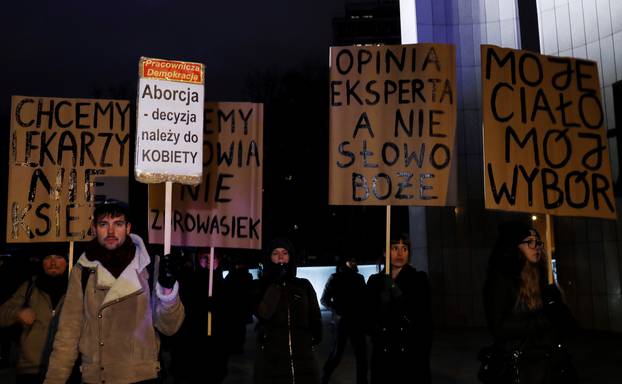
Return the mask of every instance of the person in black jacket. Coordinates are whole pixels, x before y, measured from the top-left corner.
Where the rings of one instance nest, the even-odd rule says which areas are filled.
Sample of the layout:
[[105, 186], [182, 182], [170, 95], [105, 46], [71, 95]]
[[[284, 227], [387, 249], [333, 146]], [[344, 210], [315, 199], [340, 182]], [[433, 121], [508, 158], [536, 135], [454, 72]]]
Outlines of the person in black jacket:
[[[219, 254], [215, 253], [212, 277], [213, 281], [212, 287], [213, 295], [208, 297], [209, 277], [209, 248], [199, 248], [195, 256], [195, 262], [191, 269], [186, 269], [180, 278], [180, 296], [185, 307], [185, 319], [177, 334], [172, 337], [173, 375], [176, 383], [220, 383], [224, 381], [228, 372], [229, 353], [227, 349], [225, 326], [227, 322], [226, 305], [224, 301], [224, 286]], [[208, 312], [211, 312], [211, 335], [207, 336], [208, 324]]]
[[384, 270], [370, 277], [367, 285], [371, 310], [371, 333], [372, 339], [371, 384], [388, 383], [396, 384], [403, 383], [430, 383], [430, 353], [433, 333], [431, 316], [429, 283], [425, 273], [417, 270], [409, 264], [409, 243], [407, 237], [403, 235], [392, 241], [390, 252], [390, 274], [386, 275]]
[[228, 274], [225, 278], [223, 287], [224, 291], [227, 310], [227, 323], [225, 324], [228, 350], [232, 354], [243, 354], [246, 337], [246, 331], [247, 325], [253, 322], [253, 313], [251, 295], [253, 281], [253, 277], [248, 270], [248, 266], [239, 260], [232, 264]]
[[296, 277], [296, 269], [293, 248], [287, 239], [275, 239], [269, 244], [268, 257], [264, 266], [263, 274], [256, 290], [256, 302], [255, 313], [259, 321], [258, 348], [255, 364], [254, 379], [256, 383], [280, 384], [278, 383], [317, 384], [320, 380], [315, 348], [321, 342], [322, 332], [321, 314], [316, 294], [309, 280]]
[[334, 342], [330, 355], [324, 365], [322, 379], [322, 383], [328, 383], [333, 372], [340, 362], [348, 340], [350, 340], [356, 360], [357, 378], [357, 384], [367, 384], [367, 353], [365, 329], [364, 325], [366, 298], [366, 287], [364, 277], [358, 273], [358, 268], [354, 258], [338, 260], [336, 272], [331, 275], [328, 280], [321, 298], [321, 303], [333, 312]]
[[484, 288], [484, 306], [489, 330], [494, 338], [494, 349], [506, 356], [519, 356], [509, 364], [513, 367], [501, 378], [494, 380], [500, 384], [516, 382], [516, 370], [521, 384], [570, 383], [576, 382], [576, 375], [563, 344], [564, 339], [574, 327], [574, 320], [568, 308], [562, 301], [560, 292], [555, 285], [547, 283], [548, 263], [546, 259], [538, 232], [523, 222], [506, 222], [499, 226], [499, 234], [489, 261], [487, 276]]

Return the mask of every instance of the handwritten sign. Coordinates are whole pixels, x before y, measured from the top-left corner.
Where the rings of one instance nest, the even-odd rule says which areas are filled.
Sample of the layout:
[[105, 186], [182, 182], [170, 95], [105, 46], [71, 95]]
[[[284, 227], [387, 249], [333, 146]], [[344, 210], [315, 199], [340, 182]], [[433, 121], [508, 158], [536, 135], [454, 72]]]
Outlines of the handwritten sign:
[[570, 216], [584, 216], [616, 219], [615, 202], [611, 177], [608, 146], [604, 125], [605, 117], [601, 102], [597, 63], [588, 60], [540, 55], [535, 53], [483, 45], [481, 49], [483, 114], [485, 205], [490, 209]]
[[7, 212], [7, 242], [46, 242], [80, 240], [90, 237], [90, 224], [95, 201], [96, 179], [112, 176], [127, 177], [129, 168], [130, 134], [130, 107], [128, 101], [112, 100], [75, 99], [13, 96], [11, 118], [11, 149], [9, 161], [9, 182]]
[[452, 45], [430, 44], [372, 47], [331, 47], [330, 92], [329, 202], [333, 205], [414, 205], [442, 206], [455, 203], [456, 170], [455, 155], [455, 132], [457, 104], [455, 89], [455, 49]]
[[[179, 246], [204, 246], [261, 249], [262, 211], [263, 130], [263, 105], [251, 103], [207, 103], [205, 107], [205, 125], [203, 135], [203, 177], [199, 186], [173, 185], [171, 244]], [[163, 213], [164, 189], [162, 185], [149, 185], [149, 243], [163, 243]]]

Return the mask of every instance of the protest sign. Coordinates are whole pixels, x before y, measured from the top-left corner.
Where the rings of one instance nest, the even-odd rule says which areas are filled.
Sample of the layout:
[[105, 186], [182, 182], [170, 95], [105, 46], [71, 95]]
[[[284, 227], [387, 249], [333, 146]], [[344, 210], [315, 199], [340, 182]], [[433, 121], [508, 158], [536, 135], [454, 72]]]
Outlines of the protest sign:
[[99, 180], [108, 177], [127, 177], [129, 167], [130, 135], [130, 107], [128, 101], [113, 100], [76, 99], [13, 96], [11, 115], [11, 149], [9, 159], [9, 181], [7, 211], [7, 242], [50, 242], [80, 240], [90, 237], [90, 223], [95, 201], [95, 187], [106, 190]]
[[140, 60], [139, 69], [140, 73], [138, 99], [137, 126], [135, 161], [135, 176], [137, 180], [146, 183], [173, 182], [195, 185], [201, 181], [201, 174], [204, 84], [204, 64], [146, 58]]
[[455, 88], [455, 49], [452, 45], [432, 44], [415, 45], [336, 47], [330, 48], [330, 122], [329, 157], [329, 203], [333, 205], [411, 205], [442, 206], [455, 204], [456, 169], [455, 154], [455, 131], [457, 106]]
[[610, 169], [608, 143], [604, 126], [605, 117], [601, 102], [597, 63], [581, 59], [540, 55], [535, 53], [483, 45], [481, 49], [483, 114], [485, 207], [491, 209], [569, 216], [583, 216], [616, 219], [615, 202]]
[[[174, 185], [172, 195], [172, 223], [171, 244], [179, 246], [202, 246], [257, 249], [261, 247], [262, 210], [263, 130], [263, 105], [251, 103], [205, 103], [205, 125], [203, 135], [203, 177], [199, 186]], [[149, 243], [163, 243], [163, 230], [164, 190], [163, 185], [149, 185]]]

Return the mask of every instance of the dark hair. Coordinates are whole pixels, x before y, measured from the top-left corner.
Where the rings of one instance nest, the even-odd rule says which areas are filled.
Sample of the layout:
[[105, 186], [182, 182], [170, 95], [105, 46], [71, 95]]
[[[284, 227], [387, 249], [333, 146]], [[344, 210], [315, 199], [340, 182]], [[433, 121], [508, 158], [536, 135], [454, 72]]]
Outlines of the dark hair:
[[400, 233], [400, 234], [392, 236], [390, 242], [391, 245], [402, 243], [408, 247], [410, 247], [410, 243], [409, 236], [407, 233]]
[[516, 221], [502, 222], [498, 227], [498, 235], [489, 259], [488, 268], [488, 274], [500, 272], [507, 275], [517, 276], [522, 268], [523, 262], [518, 246], [523, 240], [531, 234], [532, 228], [525, 223]]
[[108, 199], [96, 205], [93, 215], [93, 222], [95, 223], [106, 216], [115, 217], [123, 216], [126, 221], [130, 222], [129, 212], [129, 208], [127, 204], [119, 200], [112, 199]]
[[[488, 269], [483, 291], [484, 297], [484, 307], [489, 326], [494, 323], [492, 308], [495, 295], [493, 291], [494, 287], [494, 282], [497, 277], [502, 276], [512, 282], [516, 297], [513, 310], [518, 311], [536, 309], [541, 303], [541, 299], [538, 303], [540, 289], [546, 281], [547, 265], [546, 257], [541, 256], [536, 266], [531, 266], [519, 248], [520, 244], [533, 233], [539, 238], [538, 232], [526, 223], [518, 221], [508, 221], [499, 225], [497, 239], [488, 261]], [[534, 274], [528, 272], [534, 268], [538, 271], [534, 280]], [[540, 287], [535, 287], [535, 282]]]
[[[521, 293], [525, 287], [535, 281], [524, 281], [523, 271], [528, 262], [519, 249], [519, 245], [534, 232], [536, 237], [540, 237], [537, 231], [532, 227], [523, 222], [513, 221], [501, 223], [498, 228], [498, 236], [491, 254], [488, 265], [487, 278], [484, 287], [485, 296], [490, 293], [490, 289], [491, 280], [495, 274], [501, 274], [506, 276], [515, 282], [518, 293], [517, 308], [526, 304], [531, 309], [532, 299], [535, 297], [533, 292], [540, 292], [531, 286], [531, 297], [527, 297], [529, 303], [526, 302], [526, 295]], [[536, 266], [538, 277], [538, 284], [541, 285], [545, 284], [547, 278], [548, 266], [546, 257], [542, 254]]]

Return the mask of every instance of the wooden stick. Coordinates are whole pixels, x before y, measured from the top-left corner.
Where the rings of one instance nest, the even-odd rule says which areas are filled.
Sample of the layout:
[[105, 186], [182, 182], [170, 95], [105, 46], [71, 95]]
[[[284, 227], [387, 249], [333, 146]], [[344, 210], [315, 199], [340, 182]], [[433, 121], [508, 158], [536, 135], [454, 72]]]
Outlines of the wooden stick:
[[553, 248], [552, 243], [551, 226], [551, 222], [550, 215], [546, 213], [546, 219], [545, 242], [545, 248], [547, 260], [548, 270], [548, 284], [554, 284], [554, 279], [552, 265]]
[[390, 242], [391, 242], [390, 236], [391, 222], [391, 206], [387, 204], [386, 209], [386, 236], [385, 259], [385, 274], [390, 276], [390, 250], [391, 246]]
[[172, 182], [168, 181], [165, 184], [165, 201], [164, 224], [164, 255], [170, 254], [171, 244], [171, 227], [172, 219], [171, 221], [172, 201]]
[[[212, 297], [213, 288], [213, 284], [214, 254], [215, 250], [214, 247], [210, 247], [209, 262], [209, 272], [208, 293], [208, 297]], [[211, 336], [212, 326], [211, 322], [212, 318], [212, 314], [211, 311], [208, 311], [207, 326], [207, 336]]]
[[70, 275], [73, 267], [74, 249], [74, 241], [70, 239], [69, 246], [68, 265], [68, 275]]

